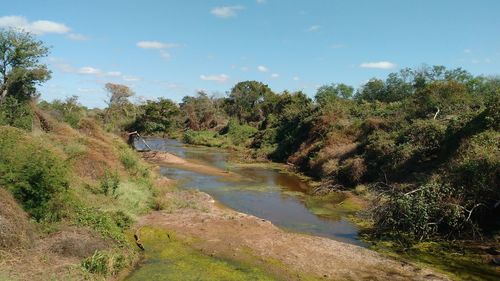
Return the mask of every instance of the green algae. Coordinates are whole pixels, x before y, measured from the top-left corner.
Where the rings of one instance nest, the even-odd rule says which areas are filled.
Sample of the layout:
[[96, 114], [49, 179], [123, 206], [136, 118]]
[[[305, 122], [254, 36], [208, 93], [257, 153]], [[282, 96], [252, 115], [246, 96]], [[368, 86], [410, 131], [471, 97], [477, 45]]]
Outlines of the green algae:
[[410, 261], [424, 267], [430, 268], [449, 276], [453, 280], [473, 281], [500, 280], [500, 270], [493, 265], [485, 262], [483, 254], [469, 246], [461, 244], [457, 242], [422, 242], [414, 245], [409, 248], [404, 249], [398, 244], [388, 241], [372, 241], [371, 249], [389, 256], [399, 259]]
[[275, 280], [274, 278], [259, 268], [238, 262], [223, 259], [207, 255], [190, 247], [187, 243], [176, 238], [174, 234], [166, 231], [149, 227], [144, 227], [140, 229], [140, 239], [145, 248], [144, 259], [140, 267], [124, 280], [132, 281], [137, 280], [212, 280], [216, 281], [221, 280]]
[[308, 209], [315, 214], [319, 216], [334, 219], [339, 219], [347, 217], [362, 209], [362, 207], [355, 200], [344, 193], [340, 192], [331, 192], [330, 194], [318, 196], [313, 195], [305, 197], [305, 203]]

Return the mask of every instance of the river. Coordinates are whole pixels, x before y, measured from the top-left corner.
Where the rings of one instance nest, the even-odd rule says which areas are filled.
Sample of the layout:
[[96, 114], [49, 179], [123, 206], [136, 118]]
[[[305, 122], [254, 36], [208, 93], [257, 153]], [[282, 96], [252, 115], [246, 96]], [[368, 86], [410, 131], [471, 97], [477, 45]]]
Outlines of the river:
[[[297, 176], [283, 172], [279, 169], [261, 165], [248, 165], [234, 164], [240, 162], [236, 154], [222, 149], [185, 145], [176, 140], [156, 138], [148, 138], [147, 142], [152, 149], [169, 152], [186, 159], [228, 170], [241, 176], [241, 180], [235, 181], [229, 181], [221, 177], [202, 174], [182, 169], [175, 166], [161, 167], [161, 174], [177, 181], [180, 189], [197, 189], [207, 193], [224, 205], [241, 212], [253, 215], [270, 221], [274, 224], [286, 230], [326, 237], [336, 240], [362, 246], [366, 245], [358, 239], [358, 228], [343, 216], [322, 216], [314, 214], [305, 204], [306, 192], [310, 187], [307, 183]], [[136, 146], [139, 150], [144, 148], [142, 143], [137, 142]]]

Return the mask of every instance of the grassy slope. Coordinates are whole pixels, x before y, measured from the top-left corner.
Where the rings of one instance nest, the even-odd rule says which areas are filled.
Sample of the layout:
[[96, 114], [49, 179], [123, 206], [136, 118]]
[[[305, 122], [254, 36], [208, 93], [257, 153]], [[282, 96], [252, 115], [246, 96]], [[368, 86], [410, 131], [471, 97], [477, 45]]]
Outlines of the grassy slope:
[[[0, 244], [0, 279], [24, 280], [69, 279], [100, 279], [113, 276], [134, 263], [138, 258], [138, 252], [123, 233], [137, 216], [149, 212], [155, 205], [155, 194], [159, 193], [161, 186], [157, 186], [148, 166], [118, 137], [104, 132], [91, 120], [82, 120], [80, 128], [76, 130], [63, 123], [57, 122], [42, 112], [37, 112], [39, 123], [32, 134], [9, 127], [0, 127], [0, 133], [10, 131], [21, 136], [18, 147], [25, 147], [35, 143], [63, 160], [69, 169], [69, 188], [58, 201], [54, 211], [60, 216], [61, 220], [35, 222], [26, 220], [13, 229], [1, 232], [1, 239], [10, 240], [9, 233], [21, 233], [25, 236], [35, 237], [28, 243], [17, 242]], [[116, 192], [109, 191], [107, 195], [103, 193], [103, 183], [112, 179], [114, 175], [118, 181]], [[7, 219], [20, 211], [19, 207], [14, 206], [11, 212], [2, 212], [0, 219]], [[1, 192], [6, 193], [2, 187]]]

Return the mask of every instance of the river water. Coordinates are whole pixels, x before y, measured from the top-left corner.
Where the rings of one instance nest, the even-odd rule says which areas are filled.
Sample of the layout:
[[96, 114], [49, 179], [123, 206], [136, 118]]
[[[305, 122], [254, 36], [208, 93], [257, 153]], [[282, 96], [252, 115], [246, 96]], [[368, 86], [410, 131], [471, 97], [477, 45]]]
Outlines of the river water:
[[[362, 246], [366, 245], [358, 239], [358, 228], [344, 217], [329, 217], [319, 216], [311, 212], [305, 205], [306, 190], [310, 188], [308, 184], [295, 175], [286, 174], [275, 168], [271, 168], [264, 165], [248, 165], [234, 164], [238, 160], [236, 154], [221, 149], [191, 146], [170, 139], [148, 138], [147, 142], [152, 149], [172, 153], [183, 158], [210, 165], [239, 174], [242, 178], [235, 181], [229, 181], [223, 177], [206, 175], [186, 170], [173, 166], [161, 167], [161, 172], [164, 176], [176, 180], [180, 189], [197, 189], [209, 194], [224, 205], [241, 212], [253, 215], [270, 221], [274, 224], [286, 230], [326, 237], [336, 240]], [[139, 150], [144, 148], [142, 143], [136, 141], [136, 146]]]

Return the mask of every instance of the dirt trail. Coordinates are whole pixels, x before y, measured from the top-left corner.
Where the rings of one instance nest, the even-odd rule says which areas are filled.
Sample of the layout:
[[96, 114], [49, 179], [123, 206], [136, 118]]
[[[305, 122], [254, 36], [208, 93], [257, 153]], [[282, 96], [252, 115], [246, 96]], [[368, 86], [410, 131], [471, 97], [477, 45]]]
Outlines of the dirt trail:
[[[174, 232], [179, 236], [190, 242], [193, 247], [209, 255], [214, 256], [253, 263], [279, 275], [283, 276], [283, 280], [303, 280], [313, 277], [323, 280], [449, 280], [445, 277], [427, 269], [421, 269], [415, 266], [388, 258], [368, 249], [320, 237], [287, 232], [275, 226], [270, 222], [251, 215], [240, 213], [220, 205], [207, 194], [202, 192], [183, 191], [166, 195], [178, 200], [189, 201], [194, 208], [185, 208], [167, 212], [157, 211], [140, 218], [137, 227], [146, 226], [160, 227]], [[179, 164], [194, 167], [192, 163], [170, 154], [164, 156], [171, 165], [175, 161]], [[217, 168], [204, 166], [203, 171], [212, 171]], [[194, 164], [199, 172], [202, 165]], [[156, 156], [153, 162], [159, 164]]]

